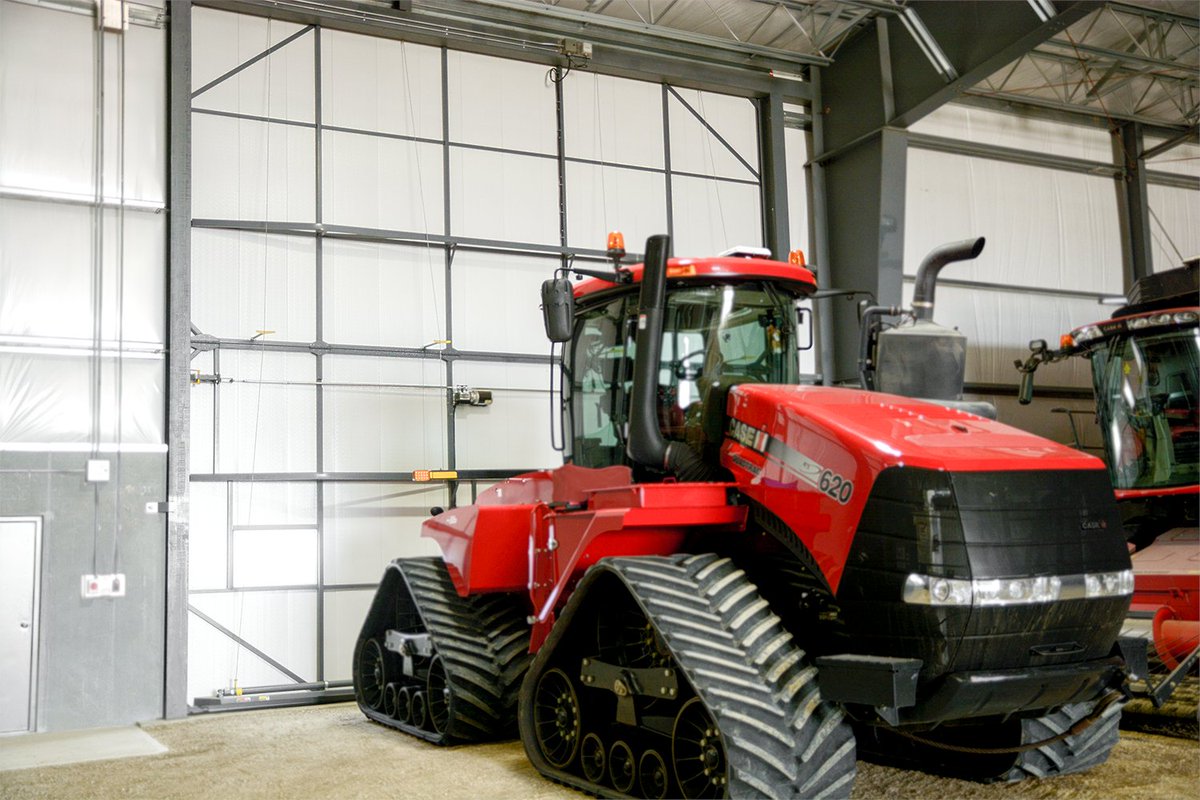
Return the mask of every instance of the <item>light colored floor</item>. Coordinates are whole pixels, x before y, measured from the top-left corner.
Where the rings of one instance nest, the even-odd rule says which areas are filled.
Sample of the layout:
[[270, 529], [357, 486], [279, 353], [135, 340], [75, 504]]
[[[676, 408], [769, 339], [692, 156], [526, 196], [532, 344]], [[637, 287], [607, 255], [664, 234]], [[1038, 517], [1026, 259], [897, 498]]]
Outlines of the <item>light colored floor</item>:
[[[433, 747], [366, 720], [352, 703], [325, 706], [228, 713], [146, 725], [144, 730], [168, 748], [168, 752], [151, 756], [0, 772], [0, 797], [9, 798], [244, 798], [364, 798], [375, 800], [390, 798], [503, 798], [541, 800], [584, 796], [541, 778], [528, 763], [518, 742], [445, 748]], [[914, 798], [940, 800], [960, 798], [1066, 798], [1077, 799], [1140, 798], [1166, 800], [1196, 797], [1200, 788], [1200, 744], [1192, 741], [1125, 732], [1108, 763], [1086, 774], [1010, 785], [980, 785], [860, 763], [853, 798]]]
[[52, 766], [82, 762], [155, 755], [166, 752], [167, 748], [138, 726], [6, 737], [0, 740], [0, 771]]

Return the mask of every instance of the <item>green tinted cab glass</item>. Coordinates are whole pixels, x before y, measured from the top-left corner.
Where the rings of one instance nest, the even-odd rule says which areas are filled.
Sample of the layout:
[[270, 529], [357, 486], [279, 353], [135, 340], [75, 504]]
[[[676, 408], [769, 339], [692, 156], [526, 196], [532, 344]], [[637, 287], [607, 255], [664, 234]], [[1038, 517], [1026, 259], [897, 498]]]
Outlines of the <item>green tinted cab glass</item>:
[[[730, 386], [748, 382], [790, 384], [799, 379], [795, 329], [796, 315], [793, 299], [760, 282], [673, 288], [667, 296], [657, 395], [659, 427], [668, 439], [687, 442], [702, 452], [719, 446], [724, 429], [725, 400]], [[567, 423], [573, 463], [583, 466], [596, 467], [625, 463], [625, 434], [632, 388], [637, 295], [631, 292], [578, 312], [574, 339], [565, 357]]]
[[1091, 356], [1099, 417], [1107, 426], [1103, 433], [1111, 477], [1116, 489], [1161, 488], [1194, 484], [1198, 476], [1198, 432], [1200, 425], [1196, 379], [1198, 372], [1198, 328], [1192, 328], [1145, 335], [1126, 335], [1113, 338]]

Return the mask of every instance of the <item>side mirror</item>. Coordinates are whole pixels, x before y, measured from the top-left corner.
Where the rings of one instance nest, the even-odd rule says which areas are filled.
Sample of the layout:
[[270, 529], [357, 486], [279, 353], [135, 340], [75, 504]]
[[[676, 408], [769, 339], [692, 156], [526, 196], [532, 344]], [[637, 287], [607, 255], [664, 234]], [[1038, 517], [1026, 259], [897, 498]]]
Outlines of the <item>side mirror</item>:
[[1026, 405], [1031, 402], [1033, 394], [1034, 373], [1031, 369], [1030, 371], [1022, 372], [1019, 386], [1018, 397], [1019, 404]]
[[557, 278], [544, 281], [541, 290], [542, 305], [546, 335], [553, 342], [560, 343], [569, 341], [572, 337], [574, 318], [574, 300], [572, 284], [567, 278]]
[[807, 332], [807, 340], [802, 343], [799, 334], [797, 337], [797, 347], [799, 351], [806, 351], [812, 349], [814, 345], [814, 332], [812, 322], [813, 313], [811, 309], [803, 307], [797, 307], [796, 312], [798, 332], [803, 331]]

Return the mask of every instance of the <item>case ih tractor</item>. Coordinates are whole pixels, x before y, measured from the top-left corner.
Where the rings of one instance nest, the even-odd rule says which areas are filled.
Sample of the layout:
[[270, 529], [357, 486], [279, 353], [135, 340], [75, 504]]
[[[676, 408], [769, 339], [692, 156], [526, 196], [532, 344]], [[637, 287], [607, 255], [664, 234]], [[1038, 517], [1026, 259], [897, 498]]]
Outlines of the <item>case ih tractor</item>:
[[[1128, 666], [1117, 638], [1133, 592], [1130, 562], [1104, 464], [1096, 458], [947, 405], [862, 390], [797, 385], [802, 328], [797, 302], [817, 288], [808, 269], [757, 257], [669, 259], [667, 236], [649, 238], [644, 265], [623, 266], [616, 246], [613, 269], [574, 284], [563, 276], [542, 287], [547, 333], [565, 346], [562, 361], [566, 465], [500, 482], [468, 506], [438, 512], [422, 528], [442, 549], [442, 558], [396, 560], [389, 565], [355, 647], [354, 680], [360, 707], [371, 719], [441, 744], [502, 736], [517, 727], [532, 764], [545, 776], [594, 794], [616, 797], [813, 797], [850, 795], [857, 757], [882, 753], [920, 768], [994, 781], [1070, 773], [1102, 763], [1115, 743]], [[942, 249], [935, 262], [971, 257], [982, 241]]]
[[[1153, 664], [1162, 679], [1150, 698], [1157, 708], [1181, 684], [1200, 656], [1200, 538], [1197, 527], [1200, 493], [1200, 309], [1197, 305], [1198, 278], [1196, 259], [1184, 266], [1142, 278], [1134, 284], [1128, 303], [1107, 320], [1078, 328], [1061, 338], [1059, 350], [1050, 350], [1043, 340], [1032, 342], [1029, 359], [1015, 364], [1022, 373], [1021, 403], [1031, 401], [1034, 372], [1040, 364], [1078, 356], [1091, 360], [1096, 412], [1115, 496], [1133, 554], [1134, 596], [1126, 632], [1139, 634], [1152, 643]], [[1189, 689], [1174, 699], [1196, 723], [1197, 691], [1194, 678]]]

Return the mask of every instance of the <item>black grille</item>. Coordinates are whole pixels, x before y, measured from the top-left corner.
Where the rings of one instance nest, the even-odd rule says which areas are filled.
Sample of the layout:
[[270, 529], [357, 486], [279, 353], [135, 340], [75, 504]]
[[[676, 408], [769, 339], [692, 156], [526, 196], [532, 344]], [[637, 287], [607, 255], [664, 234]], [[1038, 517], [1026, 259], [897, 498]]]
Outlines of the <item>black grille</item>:
[[1129, 569], [1130, 563], [1112, 493], [1104, 471], [943, 473], [909, 468], [891, 468], [878, 476], [857, 532], [837, 596], [846, 624], [840, 647], [847, 652], [923, 659], [922, 679], [926, 681], [949, 672], [1000, 669], [1070, 663], [1106, 656], [1119, 630], [1129, 598], [970, 608], [909, 604], [902, 601], [903, 581], [912, 573], [960, 579], [1068, 575]]

